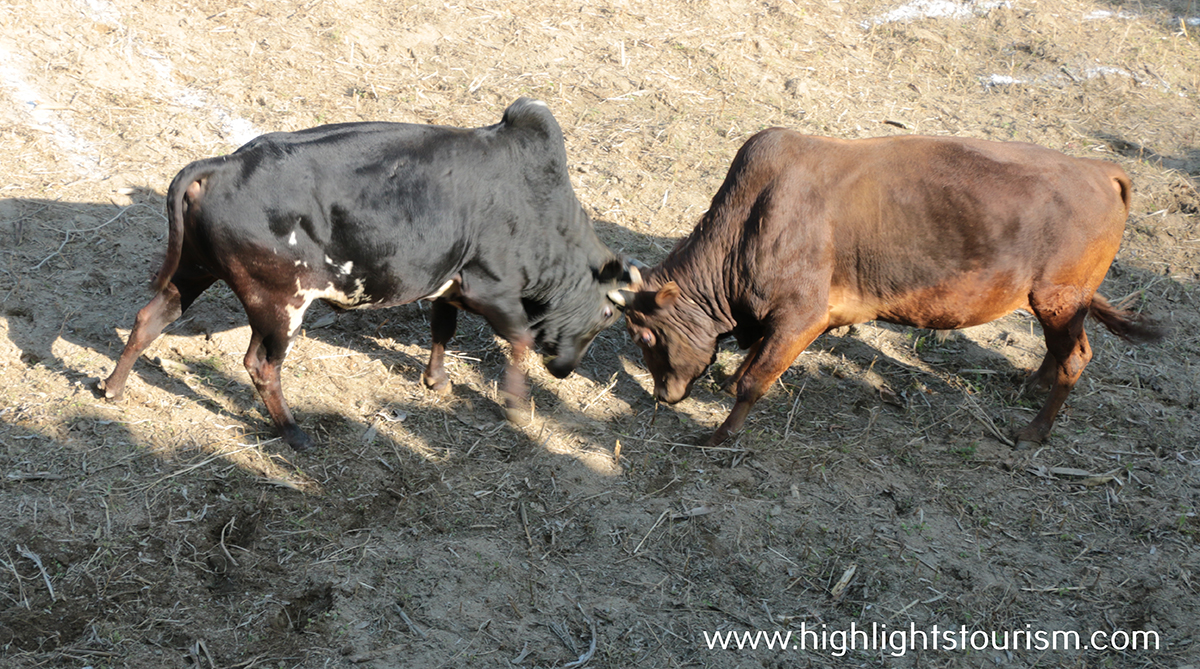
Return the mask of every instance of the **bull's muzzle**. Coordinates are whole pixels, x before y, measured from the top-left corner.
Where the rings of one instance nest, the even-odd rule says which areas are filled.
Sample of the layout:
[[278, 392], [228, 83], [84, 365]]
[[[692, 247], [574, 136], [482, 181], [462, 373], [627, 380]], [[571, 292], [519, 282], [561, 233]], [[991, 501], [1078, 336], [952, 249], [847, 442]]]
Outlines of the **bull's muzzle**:
[[578, 363], [578, 360], [565, 356], [559, 356], [544, 359], [544, 364], [547, 370], [555, 377], [560, 379], [565, 378], [573, 372]]
[[687, 398], [690, 394], [692, 387], [692, 382], [683, 383], [683, 382], [676, 383], [669, 381], [661, 383], [655, 380], [654, 395], [658, 401], [668, 404], [675, 404]]

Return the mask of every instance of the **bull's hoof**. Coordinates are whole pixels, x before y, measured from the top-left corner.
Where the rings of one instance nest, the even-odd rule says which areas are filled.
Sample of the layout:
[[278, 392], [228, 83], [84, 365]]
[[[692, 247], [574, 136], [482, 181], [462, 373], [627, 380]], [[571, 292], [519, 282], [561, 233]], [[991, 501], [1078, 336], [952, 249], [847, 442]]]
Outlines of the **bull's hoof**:
[[524, 399], [513, 396], [507, 393], [503, 393], [504, 397], [504, 410], [506, 419], [515, 426], [526, 426], [530, 424], [533, 418], [531, 409], [528, 401]]
[[532, 421], [532, 414], [528, 407], [517, 407], [505, 406], [505, 416], [508, 421], [514, 425], [523, 427], [529, 425]]
[[1015, 432], [1013, 436], [1015, 444], [1014, 449], [1019, 450], [1037, 449], [1040, 446], [1046, 435], [1035, 428], [1031, 425]]
[[123, 398], [123, 385], [119, 385], [113, 389], [109, 387], [110, 379], [99, 379], [96, 384], [97, 389], [106, 400], [110, 402], [120, 402]]
[[285, 429], [283, 435], [284, 439], [293, 450], [298, 453], [302, 453], [310, 451], [315, 448], [315, 443], [304, 431], [297, 427], [289, 429]]
[[446, 395], [451, 393], [452, 385], [447, 377], [443, 375], [439, 378], [434, 378], [427, 375], [422, 375], [422, 382], [426, 389], [434, 393], [441, 395]]
[[705, 447], [716, 447], [728, 440], [731, 435], [729, 431], [718, 428], [704, 444]]

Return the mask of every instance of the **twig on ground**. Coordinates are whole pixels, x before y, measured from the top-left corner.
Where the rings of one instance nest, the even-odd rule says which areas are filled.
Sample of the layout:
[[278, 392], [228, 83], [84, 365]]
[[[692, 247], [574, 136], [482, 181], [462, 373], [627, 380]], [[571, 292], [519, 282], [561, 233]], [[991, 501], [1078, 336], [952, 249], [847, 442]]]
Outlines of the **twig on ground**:
[[1011, 447], [1015, 445], [1014, 442], [999, 429], [991, 418], [970, 394], [963, 392], [962, 396], [969, 412], [974, 417], [996, 438], [1002, 443]]
[[802, 396], [807, 384], [807, 379], [805, 379], [799, 391], [797, 391], [793, 405], [788, 415], [782, 441], [786, 443], [791, 431], [791, 427], [798, 407], [798, 404]]
[[567, 648], [572, 653], [578, 655], [579, 651], [575, 645], [568, 628], [566, 624], [561, 622], [552, 622], [547, 625], [551, 630]]
[[3, 566], [13, 573], [16, 582], [18, 586], [18, 592], [19, 604], [24, 606], [28, 611], [31, 607], [30, 603], [24, 592], [23, 578], [16, 569], [14, 562], [10, 559], [5, 561], [0, 561]]
[[424, 640], [427, 638], [426, 634], [413, 622], [399, 604], [395, 604], [393, 607], [394, 611], [398, 614], [408, 627], [410, 632]]
[[614, 372], [610, 379], [609, 383], [580, 409], [581, 413], [585, 412], [590, 407], [605, 396], [616, 384], [618, 380], [618, 373]]
[[857, 569], [857, 564], [851, 564], [845, 571], [839, 580], [830, 590], [830, 596], [833, 601], [838, 601], [843, 597], [853, 578]]
[[57, 600], [50, 578], [39, 556], [31, 551], [23, 545], [16, 545], [17, 551], [23, 556], [34, 562], [41, 574], [48, 589], [52, 602]]
[[527, 641], [524, 645], [522, 650], [518, 656], [512, 660], [509, 661], [510, 664], [515, 665], [519, 665], [529, 654], [529, 645]]
[[636, 555], [640, 550], [652, 533], [669, 513], [671, 509], [667, 509], [662, 513], [651, 528], [639, 543], [632, 553], [632, 555]]
[[143, 207], [148, 205], [138, 203], [123, 208], [114, 216], [107, 221], [94, 227], [80, 230], [64, 230], [64, 239], [58, 248], [36, 265], [30, 268], [33, 271], [40, 269], [43, 265], [56, 256], [60, 254], [63, 249], [69, 242], [73, 233], [77, 234], [93, 232], [101, 229], [114, 222], [120, 218], [131, 209], [138, 207]]
[[588, 623], [590, 628], [590, 642], [588, 651], [580, 655], [577, 660], [563, 665], [563, 669], [572, 669], [577, 667], [581, 667], [592, 659], [597, 649], [597, 635], [596, 624], [594, 618], [587, 616], [580, 605], [576, 603], [577, 607]]
[[239, 566], [237, 561], [232, 556], [226, 545], [226, 537], [234, 529], [237, 516], [235, 515], [222, 527], [219, 544], [224, 554], [233, 566]]
[[520, 515], [526, 538], [529, 546], [532, 549], [534, 545], [532, 539], [525, 505], [523, 501], [519, 506]]
[[257, 444], [245, 444], [239, 449], [232, 451], [219, 453], [198, 463], [186, 467], [161, 477], [142, 487], [142, 490], [147, 491], [159, 484], [174, 477], [182, 475], [211, 463], [217, 460], [249, 450], [257, 448], [280, 439], [281, 438], [277, 437]]

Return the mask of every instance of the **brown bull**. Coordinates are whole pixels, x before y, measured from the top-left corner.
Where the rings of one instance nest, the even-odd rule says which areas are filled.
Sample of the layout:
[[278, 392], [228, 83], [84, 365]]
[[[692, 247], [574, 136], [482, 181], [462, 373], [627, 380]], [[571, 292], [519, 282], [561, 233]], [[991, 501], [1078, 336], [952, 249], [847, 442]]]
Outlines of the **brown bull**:
[[1096, 292], [1118, 250], [1130, 204], [1130, 180], [1121, 168], [1108, 162], [1070, 157], [1035, 145], [952, 138], [908, 136], [847, 141], [808, 136], [777, 128], [757, 133], [740, 149], [709, 210], [689, 236], [680, 241], [661, 264], [644, 272], [641, 285], [612, 294], [624, 306], [629, 334], [642, 349], [659, 400], [674, 404], [688, 396], [694, 382], [715, 359], [718, 340], [731, 335], [749, 352], [726, 386], [737, 398], [731, 413], [708, 443], [720, 443], [741, 427], [751, 407], [816, 337], [831, 328], [875, 320], [923, 328], [956, 329], [987, 323], [1020, 308], [1030, 310], [1042, 325], [1048, 353], [1028, 384], [1051, 392], [1033, 422], [1016, 432], [1017, 441], [1041, 443], [1092, 354], [1083, 326], [1089, 313], [1122, 339], [1155, 340], [1162, 334], [1135, 315], [1115, 308]]

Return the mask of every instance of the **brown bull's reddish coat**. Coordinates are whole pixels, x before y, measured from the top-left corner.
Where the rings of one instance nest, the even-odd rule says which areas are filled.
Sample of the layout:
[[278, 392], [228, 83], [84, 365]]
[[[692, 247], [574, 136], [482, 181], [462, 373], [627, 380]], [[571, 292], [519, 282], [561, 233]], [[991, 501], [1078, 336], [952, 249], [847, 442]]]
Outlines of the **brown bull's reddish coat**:
[[955, 329], [986, 323], [1018, 309], [1029, 309], [1043, 325], [1048, 353], [1029, 383], [1051, 389], [1047, 401], [1031, 424], [1017, 432], [1019, 441], [1040, 442], [1048, 435], [1056, 415], [1092, 354], [1082, 324], [1089, 313], [1122, 338], [1156, 339], [1160, 332], [1113, 306], [1096, 292], [1119, 247], [1130, 202], [1130, 181], [1122, 169], [1113, 163], [1070, 157], [1036, 145], [953, 138], [908, 136], [847, 141], [809, 136], [778, 128], [757, 133], [740, 149], [709, 210], [689, 236], [681, 240], [661, 264], [646, 271], [640, 288], [614, 295], [625, 304], [628, 331], [641, 348], [654, 379], [656, 398], [671, 403], [682, 400], [715, 357], [718, 339], [732, 334], [749, 353], [728, 383], [737, 400], [730, 415], [709, 441], [719, 443], [741, 427], [752, 405], [818, 335], [835, 327], [875, 320], [926, 328]]

